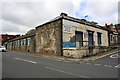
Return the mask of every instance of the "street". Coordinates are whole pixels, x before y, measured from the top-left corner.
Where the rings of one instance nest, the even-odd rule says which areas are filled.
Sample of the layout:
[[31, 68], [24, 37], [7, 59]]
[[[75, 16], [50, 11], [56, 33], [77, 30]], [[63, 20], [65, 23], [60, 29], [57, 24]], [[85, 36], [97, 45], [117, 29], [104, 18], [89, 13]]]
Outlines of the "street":
[[[2, 77], [5, 78], [118, 78], [118, 70], [120, 67], [120, 65], [118, 63], [118, 57], [115, 57], [113, 54], [109, 56], [107, 56], [103, 58], [92, 61], [90, 61], [82, 63], [78, 63], [64, 62], [60, 61], [52, 60], [41, 58], [31, 56], [20, 54], [13, 52], [5, 52], [1, 53], [0, 54], [2, 54]], [[120, 53], [114, 53], [116, 54], [120, 54]]]

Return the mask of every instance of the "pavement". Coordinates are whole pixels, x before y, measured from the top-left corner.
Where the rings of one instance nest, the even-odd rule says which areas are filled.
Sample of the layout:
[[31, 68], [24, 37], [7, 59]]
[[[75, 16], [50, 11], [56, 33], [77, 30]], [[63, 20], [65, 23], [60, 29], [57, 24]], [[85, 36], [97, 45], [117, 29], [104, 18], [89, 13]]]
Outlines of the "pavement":
[[12, 53], [12, 52], [16, 53], [21, 54], [32, 56], [42, 58], [53, 60], [61, 61], [66, 62], [74, 62], [79, 63], [91, 61], [96, 60], [107, 56], [117, 53], [115, 52], [120, 52], [120, 48], [119, 48], [109, 51], [97, 54], [97, 55], [86, 57], [80, 59], [80, 58], [75, 59], [77, 58], [70, 58], [62, 56], [57, 56], [45, 54], [32, 53], [28, 52], [14, 51], [9, 51], [11, 50], [7, 51]]

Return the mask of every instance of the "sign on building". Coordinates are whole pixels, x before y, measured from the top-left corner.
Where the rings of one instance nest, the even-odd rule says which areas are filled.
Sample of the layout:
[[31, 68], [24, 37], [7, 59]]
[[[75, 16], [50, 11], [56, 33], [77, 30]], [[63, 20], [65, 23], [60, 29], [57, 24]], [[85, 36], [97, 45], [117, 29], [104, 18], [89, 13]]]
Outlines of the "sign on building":
[[63, 48], [76, 47], [76, 42], [63, 42]]
[[68, 26], [64, 26], [63, 28], [63, 32], [72, 33], [72, 27]]

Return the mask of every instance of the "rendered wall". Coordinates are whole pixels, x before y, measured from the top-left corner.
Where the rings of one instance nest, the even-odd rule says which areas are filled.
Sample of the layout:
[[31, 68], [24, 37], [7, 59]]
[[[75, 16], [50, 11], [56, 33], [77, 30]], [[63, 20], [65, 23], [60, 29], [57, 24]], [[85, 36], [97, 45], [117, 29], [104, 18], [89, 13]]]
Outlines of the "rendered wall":
[[[76, 42], [76, 47], [72, 48], [73, 47], [69, 48], [70, 47], [66, 48], [64, 46], [63, 51], [63, 56], [77, 58], [82, 58], [82, 57], [95, 55], [101, 52], [109, 50], [108, 49], [108, 32], [104, 30], [97, 28], [95, 28], [91, 26], [89, 26], [75, 22], [63, 19], [63, 27], [62, 25], [63, 29], [63, 42], [70, 42], [75, 41], [75, 31], [78, 31], [83, 32], [83, 41], [87, 41], [88, 40], [85, 36], [85, 34], [87, 31], [88, 30], [94, 31], [94, 36], [93, 34], [95, 43], [94, 47], [88, 47], [87, 44], [89, 43], [83, 43], [83, 45], [81, 48], [78, 44], [78, 42]], [[101, 39], [102, 37], [102, 43], [100, 47], [98, 44], [98, 40], [97, 42], [98, 38], [97, 33], [98, 32], [102, 33]]]

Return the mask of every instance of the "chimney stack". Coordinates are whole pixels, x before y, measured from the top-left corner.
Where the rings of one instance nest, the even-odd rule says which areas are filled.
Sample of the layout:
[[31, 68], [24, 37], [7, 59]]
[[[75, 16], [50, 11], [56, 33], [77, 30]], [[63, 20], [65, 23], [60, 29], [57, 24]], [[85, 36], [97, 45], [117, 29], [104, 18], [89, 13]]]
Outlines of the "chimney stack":
[[67, 14], [65, 13], [61, 13], [60, 16], [67, 16]]

